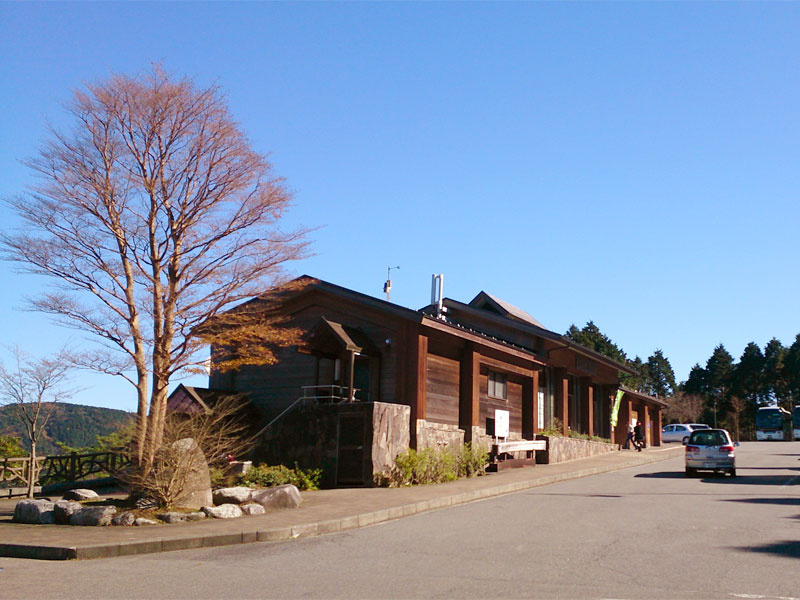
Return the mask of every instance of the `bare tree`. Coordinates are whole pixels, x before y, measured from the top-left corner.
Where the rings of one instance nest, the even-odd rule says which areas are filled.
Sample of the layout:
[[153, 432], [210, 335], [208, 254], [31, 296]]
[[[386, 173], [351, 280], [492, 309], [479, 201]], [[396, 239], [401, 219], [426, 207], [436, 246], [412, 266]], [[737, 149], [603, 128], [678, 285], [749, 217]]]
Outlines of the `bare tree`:
[[[232, 117], [218, 86], [199, 88], [191, 79], [173, 79], [158, 66], [136, 78], [120, 74], [75, 92], [69, 108], [76, 127], [68, 133], [51, 130], [51, 137], [28, 164], [39, 176], [39, 183], [28, 193], [9, 202], [26, 225], [23, 229], [0, 237], [6, 259], [16, 261], [24, 272], [47, 275], [56, 282], [50, 292], [30, 300], [33, 308], [54, 316], [58, 322], [98, 336], [99, 347], [77, 358], [83, 366], [123, 377], [135, 386], [138, 397], [136, 441], [138, 462], [147, 468], [162, 442], [169, 378], [203, 362], [199, 350], [205, 347], [196, 330], [206, 321], [283, 280], [283, 264], [306, 255], [306, 230], [283, 232], [278, 224], [291, 202], [291, 194], [263, 155], [256, 153]], [[285, 345], [297, 341], [291, 336], [268, 336], [263, 344]]]
[[27, 496], [32, 499], [37, 476], [37, 443], [49, 420], [57, 403], [73, 396], [77, 390], [68, 387], [71, 364], [64, 350], [50, 357], [35, 359], [16, 348], [12, 352], [14, 364], [10, 369], [0, 364], [0, 403], [10, 406], [24, 427], [26, 436], [30, 444], [30, 461], [27, 480]]
[[119, 473], [118, 477], [139, 494], [155, 502], [158, 506], [168, 508], [180, 503], [192, 490], [188, 486], [193, 472], [207, 468], [199, 456], [204, 456], [206, 462], [221, 461], [227, 455], [244, 455], [253, 447], [254, 435], [252, 423], [247, 421], [247, 400], [239, 395], [226, 395], [218, 398], [209, 409], [187, 412], [170, 412], [165, 419], [162, 444], [156, 451], [152, 466], [148, 472], [136, 469]]
[[678, 392], [667, 399], [669, 406], [665, 412], [665, 419], [669, 422], [673, 422], [688, 423], [697, 422], [704, 410], [704, 401], [702, 396], [697, 394], [690, 394], [683, 392]]

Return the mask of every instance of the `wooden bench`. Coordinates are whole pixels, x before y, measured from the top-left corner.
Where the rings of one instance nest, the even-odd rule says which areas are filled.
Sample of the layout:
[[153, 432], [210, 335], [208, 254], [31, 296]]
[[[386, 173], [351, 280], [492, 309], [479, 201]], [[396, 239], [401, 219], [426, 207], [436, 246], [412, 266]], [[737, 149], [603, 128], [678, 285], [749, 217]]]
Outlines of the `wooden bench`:
[[[536, 465], [535, 452], [546, 450], [546, 440], [513, 440], [500, 442], [492, 445], [490, 453], [490, 463], [486, 470], [494, 472], [508, 468], [511, 468]], [[525, 457], [517, 456], [524, 452]]]

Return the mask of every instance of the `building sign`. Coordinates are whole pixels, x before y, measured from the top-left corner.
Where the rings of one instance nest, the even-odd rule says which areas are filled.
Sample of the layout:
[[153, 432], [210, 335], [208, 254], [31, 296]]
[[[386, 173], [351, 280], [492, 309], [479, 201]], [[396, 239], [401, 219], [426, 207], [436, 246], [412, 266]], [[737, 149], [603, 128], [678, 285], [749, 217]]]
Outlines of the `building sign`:
[[508, 410], [495, 409], [495, 437], [502, 438], [507, 438], [509, 434], [510, 414]]

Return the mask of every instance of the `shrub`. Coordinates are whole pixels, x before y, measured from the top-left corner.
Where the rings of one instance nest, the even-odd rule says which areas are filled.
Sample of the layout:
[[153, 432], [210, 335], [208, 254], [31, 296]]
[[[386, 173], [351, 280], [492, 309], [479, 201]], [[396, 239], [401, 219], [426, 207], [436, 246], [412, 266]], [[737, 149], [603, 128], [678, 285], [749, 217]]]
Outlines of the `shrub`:
[[460, 478], [482, 475], [488, 462], [488, 453], [480, 447], [474, 447], [468, 443], [456, 449], [448, 447], [440, 449], [428, 448], [418, 452], [412, 449], [403, 452], [396, 457], [394, 466], [388, 476], [376, 476], [376, 483], [396, 487], [411, 485], [417, 485], [450, 481]]
[[239, 482], [243, 485], [254, 487], [272, 487], [289, 484], [295, 485], [300, 490], [314, 490], [319, 489], [319, 483], [323, 473], [322, 469], [301, 469], [295, 464], [294, 470], [283, 465], [260, 465], [252, 468], [239, 478]]

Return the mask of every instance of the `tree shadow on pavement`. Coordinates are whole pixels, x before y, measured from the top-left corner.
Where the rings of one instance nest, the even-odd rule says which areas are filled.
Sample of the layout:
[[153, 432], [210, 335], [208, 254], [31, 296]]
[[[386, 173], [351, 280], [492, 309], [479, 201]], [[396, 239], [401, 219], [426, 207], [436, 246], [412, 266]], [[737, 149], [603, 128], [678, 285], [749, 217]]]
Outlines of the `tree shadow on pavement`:
[[800, 541], [787, 541], [775, 543], [765, 544], [757, 546], [735, 547], [733, 549], [741, 551], [772, 554], [790, 558], [800, 558]]
[[725, 502], [737, 502], [755, 504], [769, 504], [789, 506], [793, 506], [797, 505], [800, 506], [800, 498], [794, 497], [774, 497], [772, 498], [746, 498], [726, 499]]

